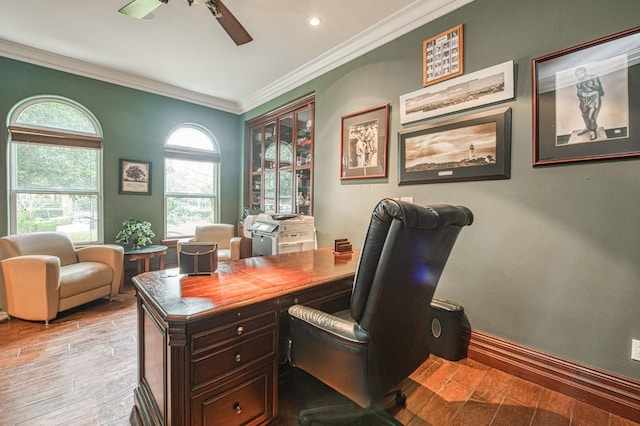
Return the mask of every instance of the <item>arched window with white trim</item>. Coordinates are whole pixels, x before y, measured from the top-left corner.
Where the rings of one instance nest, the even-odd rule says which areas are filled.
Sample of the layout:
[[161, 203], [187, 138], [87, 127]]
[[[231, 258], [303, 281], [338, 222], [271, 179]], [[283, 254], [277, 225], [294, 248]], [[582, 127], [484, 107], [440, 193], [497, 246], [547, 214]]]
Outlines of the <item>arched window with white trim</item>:
[[55, 231], [67, 233], [76, 245], [103, 242], [102, 207], [102, 130], [95, 116], [83, 106], [72, 100], [56, 96], [36, 96], [24, 100], [13, 107], [9, 114], [7, 122], [10, 139], [7, 159], [9, 174], [9, 228], [11, 234], [15, 234], [39, 231]]
[[220, 150], [217, 141], [211, 132], [204, 127], [193, 123], [179, 125], [170, 132], [165, 142], [165, 235], [168, 239], [194, 235], [196, 225], [203, 223], [216, 223], [218, 219], [218, 207]]

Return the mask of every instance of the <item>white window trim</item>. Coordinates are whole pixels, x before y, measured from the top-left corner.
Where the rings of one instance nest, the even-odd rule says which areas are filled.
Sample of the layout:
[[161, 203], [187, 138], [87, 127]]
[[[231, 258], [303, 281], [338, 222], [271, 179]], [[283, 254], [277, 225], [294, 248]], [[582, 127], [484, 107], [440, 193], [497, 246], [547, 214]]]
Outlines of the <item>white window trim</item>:
[[[16, 211], [18, 194], [22, 193], [43, 194], [82, 194], [97, 195], [97, 206], [98, 218], [96, 243], [104, 243], [103, 181], [102, 148], [103, 130], [94, 114], [81, 104], [70, 99], [54, 95], [37, 95], [22, 100], [12, 107], [7, 118], [7, 127], [9, 131], [7, 147], [7, 174], [9, 206], [7, 214], [8, 218], [8, 226], [10, 234], [17, 234], [17, 222]], [[97, 191], [57, 191], [50, 189], [40, 191], [36, 190], [25, 190], [17, 189], [15, 164], [17, 160], [15, 147], [17, 143], [33, 143], [83, 147], [97, 150], [97, 162], [98, 186]], [[65, 104], [77, 110], [87, 118], [94, 128], [94, 133], [83, 132], [73, 130], [65, 131], [55, 128], [17, 123], [17, 119], [28, 108], [37, 103], [53, 102]]]
[[[177, 193], [166, 193], [167, 186], [166, 182], [167, 176], [165, 170], [164, 201], [164, 233], [165, 239], [172, 239], [175, 237], [168, 237], [168, 222], [167, 217], [168, 201], [168, 197], [201, 198], [214, 198], [214, 206], [215, 210], [214, 215], [216, 220], [219, 220], [221, 206], [220, 197], [220, 175], [221, 153], [220, 146], [216, 138], [210, 130], [204, 126], [193, 122], [187, 122], [174, 126], [167, 134], [164, 145], [164, 159], [171, 158], [192, 161], [214, 162], [215, 185], [214, 192], [210, 197], [203, 196], [205, 194]], [[206, 134], [212, 143], [212, 150], [207, 150], [191, 148], [169, 144], [169, 139], [174, 132], [180, 129], [189, 127], [193, 128]], [[189, 235], [178, 237], [180, 238], [189, 237]]]

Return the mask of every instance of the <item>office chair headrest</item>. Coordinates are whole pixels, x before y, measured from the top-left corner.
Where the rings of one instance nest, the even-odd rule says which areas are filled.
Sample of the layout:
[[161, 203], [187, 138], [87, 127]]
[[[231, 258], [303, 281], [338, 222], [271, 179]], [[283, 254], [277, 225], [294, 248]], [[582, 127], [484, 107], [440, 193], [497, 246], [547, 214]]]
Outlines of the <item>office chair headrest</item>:
[[374, 210], [373, 215], [382, 222], [388, 222], [395, 218], [403, 222], [405, 227], [409, 227], [423, 229], [432, 229], [449, 225], [456, 225], [460, 226], [471, 225], [473, 221], [473, 214], [469, 209], [463, 206], [454, 206], [446, 204], [435, 204], [427, 206], [423, 206], [402, 201], [390, 199], [383, 199], [378, 204]]

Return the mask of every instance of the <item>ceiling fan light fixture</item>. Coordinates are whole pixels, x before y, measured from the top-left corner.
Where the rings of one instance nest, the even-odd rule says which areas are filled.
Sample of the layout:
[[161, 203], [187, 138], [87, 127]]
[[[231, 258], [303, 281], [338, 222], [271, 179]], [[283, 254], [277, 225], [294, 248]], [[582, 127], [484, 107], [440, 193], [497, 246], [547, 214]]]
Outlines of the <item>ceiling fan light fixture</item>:
[[315, 26], [319, 26], [322, 22], [322, 19], [316, 16], [312, 16], [307, 19], [308, 24], [315, 27]]
[[222, 17], [222, 14], [219, 9], [215, 2], [213, 0], [209, 0], [205, 2], [205, 4], [210, 10], [215, 18], [219, 18], [218, 19]]

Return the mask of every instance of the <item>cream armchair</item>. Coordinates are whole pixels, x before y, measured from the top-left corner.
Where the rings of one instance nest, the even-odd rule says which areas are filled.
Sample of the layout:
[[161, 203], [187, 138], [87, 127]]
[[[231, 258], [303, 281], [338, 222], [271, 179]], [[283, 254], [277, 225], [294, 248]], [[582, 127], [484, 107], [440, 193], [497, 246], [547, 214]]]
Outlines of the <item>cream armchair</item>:
[[218, 249], [218, 260], [222, 261], [229, 260], [235, 260], [240, 259], [241, 237], [234, 237], [234, 226], [229, 224], [202, 224], [196, 226], [195, 237], [187, 239], [182, 239], [177, 242], [177, 258], [179, 263], [181, 248], [182, 244], [186, 242], [216, 242]]
[[0, 242], [0, 279], [0, 308], [6, 310], [10, 316], [28, 320], [48, 322], [56, 317], [60, 311], [64, 311], [103, 297], [111, 298], [119, 293], [123, 275], [123, 265], [124, 249], [117, 245], [106, 245], [91, 246], [75, 249], [71, 240], [66, 234], [55, 232], [37, 232], [1, 237]]

